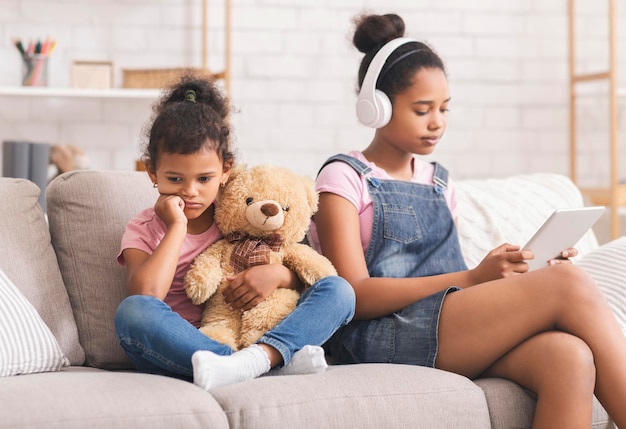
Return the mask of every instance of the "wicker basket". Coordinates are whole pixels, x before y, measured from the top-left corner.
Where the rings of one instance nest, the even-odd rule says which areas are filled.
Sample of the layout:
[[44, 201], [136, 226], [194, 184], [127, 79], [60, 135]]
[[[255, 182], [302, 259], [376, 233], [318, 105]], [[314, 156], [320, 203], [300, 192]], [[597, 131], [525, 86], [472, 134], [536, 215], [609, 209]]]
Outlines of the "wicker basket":
[[188, 67], [186, 68], [154, 69], [122, 69], [123, 75], [123, 88], [160, 89], [172, 83], [182, 75], [185, 71], [192, 71], [199, 74], [203, 74], [210, 78], [217, 79], [226, 79], [226, 71], [214, 73], [202, 68], [192, 68]]
[[164, 87], [176, 80], [181, 74], [190, 69], [188, 68], [173, 68], [169, 69], [123, 69], [123, 88], [155, 88], [159, 89]]

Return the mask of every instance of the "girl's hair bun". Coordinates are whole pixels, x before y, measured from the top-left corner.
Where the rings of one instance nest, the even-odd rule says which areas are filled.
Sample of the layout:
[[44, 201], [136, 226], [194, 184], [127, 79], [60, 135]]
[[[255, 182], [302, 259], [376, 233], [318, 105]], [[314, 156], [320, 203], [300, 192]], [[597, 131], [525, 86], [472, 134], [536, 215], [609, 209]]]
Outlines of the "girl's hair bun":
[[405, 32], [405, 25], [403, 19], [396, 14], [386, 14], [382, 15], [372, 14], [366, 14], [355, 17], [354, 22], [356, 27], [353, 38], [353, 44], [359, 51], [365, 54], [377, 50], [383, 45], [391, 40], [404, 36]]
[[169, 105], [180, 102], [195, 103], [208, 106], [218, 114], [224, 120], [229, 114], [229, 104], [226, 96], [218, 86], [213, 76], [209, 73], [205, 71], [199, 70], [188, 69], [166, 87], [158, 103], [153, 106], [153, 110], [157, 115]]

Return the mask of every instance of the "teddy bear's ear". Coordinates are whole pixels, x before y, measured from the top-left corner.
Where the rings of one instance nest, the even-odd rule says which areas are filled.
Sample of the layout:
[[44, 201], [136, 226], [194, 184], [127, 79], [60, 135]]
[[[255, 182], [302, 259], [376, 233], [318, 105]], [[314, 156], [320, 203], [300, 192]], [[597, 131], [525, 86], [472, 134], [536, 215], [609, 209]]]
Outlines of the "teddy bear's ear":
[[315, 188], [315, 183], [313, 179], [307, 176], [301, 176], [302, 187], [306, 193], [307, 201], [309, 205], [310, 209], [313, 214], [317, 211], [319, 197], [318, 193]]
[[235, 179], [242, 172], [247, 170], [247, 164], [235, 164], [231, 169], [228, 179], [226, 183], [227, 184]]

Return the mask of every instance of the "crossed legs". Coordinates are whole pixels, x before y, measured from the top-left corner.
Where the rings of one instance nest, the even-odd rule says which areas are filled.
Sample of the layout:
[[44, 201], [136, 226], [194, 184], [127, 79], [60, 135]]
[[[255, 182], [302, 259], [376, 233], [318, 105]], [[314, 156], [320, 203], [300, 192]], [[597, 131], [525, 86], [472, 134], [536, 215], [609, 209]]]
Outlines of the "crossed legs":
[[439, 349], [435, 367], [475, 378], [481, 376], [495, 376], [509, 379], [537, 393], [537, 404], [534, 427], [590, 427], [593, 391], [619, 428], [626, 428], [626, 341], [604, 297], [586, 273], [571, 264], [561, 264], [553, 267], [482, 284], [450, 294], [444, 302], [439, 327]]

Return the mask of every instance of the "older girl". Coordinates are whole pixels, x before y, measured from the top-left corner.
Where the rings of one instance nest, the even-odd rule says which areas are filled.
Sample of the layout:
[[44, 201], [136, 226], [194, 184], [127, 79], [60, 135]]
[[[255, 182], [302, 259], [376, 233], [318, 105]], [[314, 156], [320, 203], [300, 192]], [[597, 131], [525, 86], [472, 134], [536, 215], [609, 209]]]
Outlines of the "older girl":
[[[603, 295], [587, 274], [567, 261], [550, 261], [546, 268], [529, 272], [526, 260], [534, 256], [512, 244], [504, 244], [490, 252], [476, 268], [469, 270], [465, 266], [456, 234], [454, 185], [442, 165], [425, 163], [417, 155], [432, 154], [444, 134], [451, 98], [444, 66], [437, 54], [426, 44], [404, 37], [404, 22], [397, 14], [364, 16], [358, 19], [353, 42], [364, 55], [359, 72], [360, 91], [357, 112], [360, 120], [376, 130], [366, 149], [330, 158], [316, 180], [321, 202], [311, 230], [312, 243], [335, 264], [339, 274], [350, 282], [357, 295], [355, 320], [338, 331], [326, 345], [334, 360], [340, 363], [389, 362], [433, 367], [472, 377], [500, 377], [510, 379], [538, 394], [533, 426], [549, 428], [589, 428], [592, 416], [592, 399], [594, 393], [619, 427], [626, 428], [626, 341]], [[575, 256], [575, 249], [564, 251], [562, 257]]]

